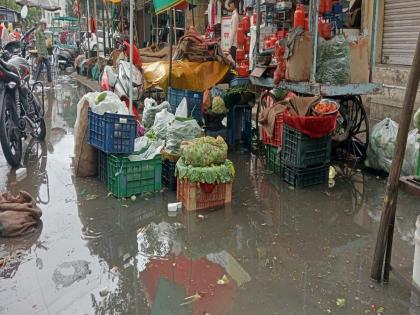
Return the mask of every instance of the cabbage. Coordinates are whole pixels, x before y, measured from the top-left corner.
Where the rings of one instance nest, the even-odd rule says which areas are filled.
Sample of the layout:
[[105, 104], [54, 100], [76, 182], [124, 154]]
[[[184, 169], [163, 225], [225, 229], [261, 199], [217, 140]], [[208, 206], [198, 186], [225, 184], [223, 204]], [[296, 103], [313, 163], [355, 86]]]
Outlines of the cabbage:
[[235, 171], [233, 163], [230, 160], [226, 159], [223, 164], [217, 165], [213, 165], [202, 167], [196, 167], [189, 165], [185, 164], [185, 160], [182, 156], [178, 161], [176, 165], [176, 176], [178, 176], [180, 180], [187, 179], [191, 182], [206, 183], [214, 184], [215, 183], [223, 183], [232, 182], [235, 175]]

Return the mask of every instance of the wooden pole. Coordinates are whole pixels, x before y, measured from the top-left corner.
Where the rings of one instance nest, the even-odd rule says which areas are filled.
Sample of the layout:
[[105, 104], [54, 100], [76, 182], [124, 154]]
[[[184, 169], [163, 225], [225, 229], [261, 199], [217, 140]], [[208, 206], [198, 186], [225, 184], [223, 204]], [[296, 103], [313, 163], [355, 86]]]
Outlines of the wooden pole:
[[169, 71], [168, 84], [168, 88], [170, 88], [172, 83], [172, 73], [173, 59], [172, 61], [173, 55], [173, 28], [172, 15], [170, 11], [169, 12], [169, 29], [170, 27], [169, 34], [169, 44], [170, 48], [169, 65]]
[[[395, 219], [396, 207], [398, 194], [399, 180], [403, 162], [410, 122], [413, 112], [413, 108], [419, 84], [420, 74], [420, 35], [419, 33], [414, 59], [411, 68], [406, 89], [402, 110], [400, 116], [399, 127], [397, 137], [396, 149], [391, 167], [385, 192], [384, 205], [384, 210], [382, 214], [379, 228], [374, 256], [371, 271], [371, 278], [377, 281], [381, 281], [384, 262], [384, 257], [387, 246], [387, 242], [390, 226]], [[390, 256], [391, 252], [386, 255]], [[389, 250], [392, 250], [389, 245]]]

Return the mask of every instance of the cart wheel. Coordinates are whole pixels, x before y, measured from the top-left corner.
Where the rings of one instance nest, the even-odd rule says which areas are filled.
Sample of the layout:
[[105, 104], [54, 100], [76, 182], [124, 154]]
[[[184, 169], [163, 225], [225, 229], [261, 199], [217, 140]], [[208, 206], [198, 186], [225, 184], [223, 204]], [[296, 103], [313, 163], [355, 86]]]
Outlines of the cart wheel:
[[269, 90], [265, 90], [261, 95], [258, 104], [256, 116], [256, 127], [258, 138], [259, 141], [261, 138], [258, 120], [260, 112], [264, 111], [267, 108], [271, 106], [276, 102], [276, 98], [274, 94]]
[[344, 156], [339, 156], [349, 161], [362, 162], [366, 159], [366, 155], [369, 142], [369, 124], [367, 115], [360, 96], [346, 96], [339, 99], [340, 103], [340, 113], [341, 117], [338, 122], [335, 136], [333, 138], [337, 150], [344, 151]]

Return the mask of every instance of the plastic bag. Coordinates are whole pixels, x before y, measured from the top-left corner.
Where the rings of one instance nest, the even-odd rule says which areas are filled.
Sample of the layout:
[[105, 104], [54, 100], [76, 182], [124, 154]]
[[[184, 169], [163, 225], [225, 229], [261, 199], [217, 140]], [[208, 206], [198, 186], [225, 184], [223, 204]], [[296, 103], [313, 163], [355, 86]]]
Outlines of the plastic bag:
[[[95, 99], [89, 101], [90, 106], [92, 111], [97, 114], [102, 115], [106, 112], [111, 113], [115, 113], [123, 115], [127, 115], [129, 114], [128, 109], [124, 102], [122, 102], [118, 96], [112, 92], [108, 91], [100, 93], [99, 93], [95, 95]], [[101, 101], [97, 104], [96, 103], [96, 97], [98, 94], [102, 94], [100, 95], [106, 94], [106, 97]], [[89, 98], [91, 97], [90, 95]]]
[[413, 123], [416, 128], [420, 129], [420, 109], [418, 109], [414, 115], [413, 119]]
[[[148, 146], [147, 148], [143, 148], [143, 152], [130, 155], [128, 158], [131, 161], [138, 161], [154, 159], [156, 156], [160, 154], [165, 144], [163, 140], [157, 140], [155, 141], [148, 141]], [[148, 137], [144, 137], [142, 138], [146, 138]]]
[[350, 82], [350, 76], [351, 72], [350, 63], [350, 47], [348, 42], [344, 36], [339, 35], [330, 40], [321, 41], [318, 49], [317, 72], [317, 83], [338, 84], [346, 84]]
[[182, 141], [191, 140], [200, 137], [201, 133], [201, 129], [196, 120], [192, 119], [185, 120], [176, 118], [168, 125], [167, 136], [166, 151], [171, 154], [180, 155], [180, 147]]
[[187, 99], [184, 97], [181, 101], [176, 110], [175, 115], [175, 116], [180, 117], [188, 117], [188, 112]]
[[227, 157], [227, 150], [228, 148], [226, 143], [222, 137], [218, 136], [217, 138], [209, 137], [202, 137], [182, 144], [181, 149], [182, 153], [182, 157], [184, 158], [186, 165], [191, 165], [197, 167], [201, 167], [224, 163]]
[[175, 116], [166, 109], [163, 109], [162, 111], [156, 114], [154, 124], [152, 128], [150, 129], [153, 131], [157, 138], [162, 139], [166, 139], [167, 137], [167, 131], [169, 123], [171, 123], [175, 118]]
[[[389, 118], [388, 117], [374, 126], [370, 137], [370, 141], [367, 153], [367, 159], [365, 162], [365, 166], [375, 169], [389, 172], [394, 155], [397, 135], [398, 131], [398, 124]], [[414, 129], [408, 133], [407, 144], [402, 169], [402, 175], [415, 175], [417, 160], [419, 152], [419, 135], [417, 134], [418, 130]]]
[[145, 129], [149, 129], [153, 126], [155, 119], [156, 114], [163, 110], [164, 109], [168, 109], [170, 104], [166, 101], [165, 101], [159, 105], [157, 105], [156, 101], [150, 98], [146, 98], [144, 101], [145, 106], [144, 109], [142, 121], [143, 126]]

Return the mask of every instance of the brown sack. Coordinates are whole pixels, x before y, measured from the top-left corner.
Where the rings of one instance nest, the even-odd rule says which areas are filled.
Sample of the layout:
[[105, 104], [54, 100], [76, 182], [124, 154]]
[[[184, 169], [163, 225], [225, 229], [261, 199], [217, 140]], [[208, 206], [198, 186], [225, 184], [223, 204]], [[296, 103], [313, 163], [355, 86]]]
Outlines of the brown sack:
[[18, 195], [14, 197], [10, 192], [0, 194], [0, 237], [14, 237], [21, 236], [34, 231], [38, 224], [42, 215], [42, 210], [37, 206], [35, 201], [31, 195], [24, 191], [20, 191]]
[[293, 81], [309, 81], [311, 72], [312, 60], [313, 38], [312, 33], [306, 32], [304, 34], [295, 38], [293, 50], [293, 55], [287, 60], [286, 69], [286, 80]]
[[368, 46], [369, 44], [368, 37], [363, 37], [358, 40], [359, 41], [354, 43], [350, 43], [350, 63], [351, 67], [350, 82], [353, 83], [369, 83], [369, 61]]
[[77, 106], [77, 117], [74, 130], [75, 136], [75, 143], [74, 172], [77, 177], [93, 177], [97, 175], [97, 150], [91, 146], [87, 143], [88, 137], [88, 113], [89, 103], [88, 99], [85, 95]]

